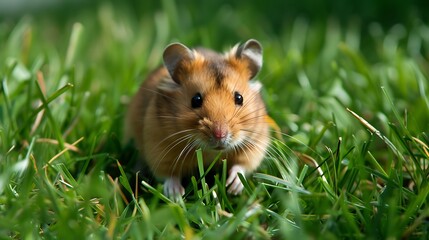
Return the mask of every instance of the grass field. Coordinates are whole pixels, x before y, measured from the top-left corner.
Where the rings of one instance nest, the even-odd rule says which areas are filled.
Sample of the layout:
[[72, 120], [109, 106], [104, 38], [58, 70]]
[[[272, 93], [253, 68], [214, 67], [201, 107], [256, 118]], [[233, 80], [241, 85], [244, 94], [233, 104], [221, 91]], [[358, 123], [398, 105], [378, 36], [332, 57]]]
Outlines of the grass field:
[[[101, 4], [65, 17], [37, 15], [2, 20], [0, 27], [0, 238], [27, 239], [347, 239], [426, 239], [429, 231], [428, 181], [429, 167], [429, 81], [429, 25], [417, 19], [407, 23], [388, 25], [351, 18], [345, 22], [333, 17], [318, 22], [294, 16], [283, 21], [277, 14], [274, 21], [256, 6], [244, 6], [239, 10], [227, 5], [182, 6], [173, 1], [163, 0], [155, 6], [143, 5], [142, 11], [121, 5]], [[122, 142], [122, 122], [127, 102], [147, 74], [160, 64], [163, 49], [169, 42], [180, 41], [190, 46], [206, 46], [220, 51], [251, 38], [258, 39], [264, 47], [264, 67], [258, 78], [264, 85], [263, 94], [270, 115], [282, 130], [281, 138], [274, 134], [270, 153], [259, 170], [244, 180], [245, 192], [238, 197], [226, 195], [224, 185], [225, 173], [216, 173], [213, 185], [205, 185], [205, 174], [193, 178], [187, 187], [188, 193], [182, 202], [174, 203], [162, 195], [162, 185], [155, 182], [134, 182], [127, 147]]]

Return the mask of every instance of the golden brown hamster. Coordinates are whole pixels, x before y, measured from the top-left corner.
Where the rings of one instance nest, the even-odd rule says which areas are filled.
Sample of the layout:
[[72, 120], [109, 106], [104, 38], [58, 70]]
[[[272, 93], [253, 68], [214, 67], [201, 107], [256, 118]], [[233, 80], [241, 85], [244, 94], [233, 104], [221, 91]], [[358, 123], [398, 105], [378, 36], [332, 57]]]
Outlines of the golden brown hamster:
[[142, 158], [156, 177], [164, 179], [164, 193], [171, 197], [185, 194], [180, 180], [195, 173], [197, 169], [196, 149], [202, 148], [204, 164], [209, 165], [221, 151], [221, 159], [226, 159], [229, 170], [226, 183], [230, 194], [239, 194], [244, 189], [237, 173], [245, 174], [254, 170], [259, 166], [265, 155], [270, 141], [265, 105], [260, 95], [261, 83], [253, 79], [262, 67], [262, 48], [259, 42], [251, 39], [241, 45], [234, 46], [229, 52], [222, 54], [206, 49], [191, 49], [179, 43], [173, 43], [166, 47], [163, 54], [164, 66], [154, 71], [143, 83], [130, 104], [125, 124], [125, 134], [129, 139], [133, 139]]

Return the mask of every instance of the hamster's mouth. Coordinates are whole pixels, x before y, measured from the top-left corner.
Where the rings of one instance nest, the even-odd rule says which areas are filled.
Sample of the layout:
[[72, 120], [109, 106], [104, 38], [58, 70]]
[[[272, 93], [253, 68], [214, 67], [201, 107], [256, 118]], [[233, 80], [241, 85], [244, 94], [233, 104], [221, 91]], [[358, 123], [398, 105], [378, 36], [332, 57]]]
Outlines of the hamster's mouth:
[[224, 146], [217, 146], [212, 149], [220, 151], [222, 150], [225, 150], [227, 148]]
[[217, 151], [227, 151], [233, 149], [235, 144], [235, 140], [234, 140], [232, 135], [230, 134], [226, 134], [225, 136], [216, 138], [215, 136], [210, 136], [207, 140], [207, 138], [202, 141], [204, 141], [206, 146], [211, 149]]
[[227, 141], [214, 141], [210, 143], [209, 146], [214, 150], [220, 151], [229, 149], [230, 147], [230, 143]]

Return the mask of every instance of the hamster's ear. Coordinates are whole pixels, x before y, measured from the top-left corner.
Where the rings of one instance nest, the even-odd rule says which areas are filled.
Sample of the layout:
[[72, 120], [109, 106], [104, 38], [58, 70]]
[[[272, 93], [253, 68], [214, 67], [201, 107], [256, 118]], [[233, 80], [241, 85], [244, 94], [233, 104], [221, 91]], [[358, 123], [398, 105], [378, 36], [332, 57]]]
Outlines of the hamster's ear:
[[185, 61], [194, 59], [194, 55], [193, 51], [188, 48], [184, 45], [180, 43], [173, 43], [169, 45], [168, 45], [164, 51], [163, 56], [163, 58], [164, 64], [173, 80], [179, 83], [176, 77], [176, 71], [182, 61]]
[[236, 58], [246, 60], [248, 64], [249, 69], [251, 73], [251, 75], [250, 79], [254, 78], [260, 70], [262, 66], [263, 59], [262, 58], [262, 46], [257, 40], [251, 39], [246, 42], [238, 47], [235, 54]]

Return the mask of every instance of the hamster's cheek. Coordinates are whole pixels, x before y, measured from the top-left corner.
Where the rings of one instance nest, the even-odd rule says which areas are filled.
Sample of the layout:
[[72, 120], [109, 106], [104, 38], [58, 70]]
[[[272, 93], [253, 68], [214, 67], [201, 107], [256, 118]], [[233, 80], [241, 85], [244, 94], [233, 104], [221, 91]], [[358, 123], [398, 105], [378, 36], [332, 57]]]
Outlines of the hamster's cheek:
[[242, 143], [246, 138], [247, 137], [246, 130], [244, 130], [243, 126], [235, 126], [231, 128], [231, 143], [235, 145]]

